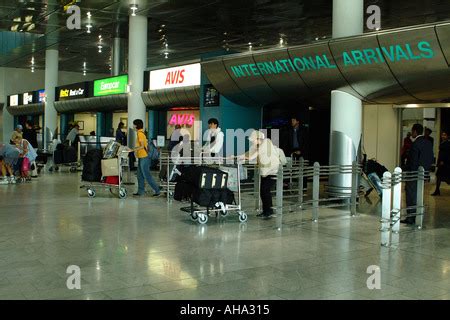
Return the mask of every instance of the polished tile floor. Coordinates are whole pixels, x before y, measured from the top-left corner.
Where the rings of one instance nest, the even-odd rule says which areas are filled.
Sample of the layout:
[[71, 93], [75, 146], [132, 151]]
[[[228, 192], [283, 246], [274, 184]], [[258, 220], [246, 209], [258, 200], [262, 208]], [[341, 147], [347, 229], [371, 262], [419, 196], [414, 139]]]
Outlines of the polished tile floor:
[[[188, 216], [179, 210], [182, 204], [175, 202], [167, 205], [165, 198], [146, 198], [120, 200], [108, 191], [98, 192], [96, 199], [88, 199], [85, 190], [79, 188], [79, 175], [61, 172], [45, 175], [29, 184], [0, 186], [0, 299], [292, 299], [450, 299], [450, 188], [444, 185], [441, 198], [426, 197], [430, 209], [422, 231], [403, 226], [397, 242], [389, 248], [380, 247], [379, 216], [380, 205], [374, 194], [369, 201], [361, 200], [359, 217], [350, 218], [346, 210], [322, 209], [318, 223], [310, 222], [311, 212], [288, 212], [268, 220], [260, 220], [254, 216], [252, 197], [247, 199], [250, 218], [246, 224], [239, 223], [237, 216], [232, 215], [223, 220], [211, 219], [207, 225], [201, 226], [191, 222]], [[66, 283], [68, 276], [66, 269], [72, 265], [79, 266], [81, 271], [81, 290], [68, 290]], [[381, 268], [381, 289], [369, 290], [366, 283], [369, 276], [366, 271], [371, 264]]]

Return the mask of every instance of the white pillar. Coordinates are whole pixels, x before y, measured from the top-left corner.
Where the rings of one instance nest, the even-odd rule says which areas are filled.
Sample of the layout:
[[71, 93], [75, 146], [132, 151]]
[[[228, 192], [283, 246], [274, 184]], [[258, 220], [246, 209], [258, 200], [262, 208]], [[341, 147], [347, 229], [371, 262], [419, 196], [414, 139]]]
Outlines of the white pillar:
[[[331, 92], [331, 112], [330, 135], [330, 152], [329, 159], [330, 165], [351, 165], [356, 159], [362, 132], [362, 101], [351, 95], [338, 89]], [[351, 36], [362, 34], [364, 29], [364, 0], [333, 0], [333, 38]], [[351, 175], [342, 175], [337, 175], [331, 176], [329, 183], [330, 193], [341, 194], [339, 193], [351, 194], [350, 188], [352, 184], [352, 179]]]
[[351, 36], [362, 34], [364, 29], [364, 0], [333, 0], [333, 8], [332, 37], [335, 38]]
[[111, 75], [113, 76], [117, 76], [121, 74], [124, 70], [124, 61], [123, 44], [123, 39], [119, 38], [114, 38], [113, 40], [112, 61]]
[[44, 149], [47, 149], [48, 145], [51, 141], [51, 139], [57, 137], [53, 137], [55, 131], [58, 125], [57, 122], [57, 112], [54, 107], [55, 97], [55, 89], [57, 86], [58, 80], [59, 58], [59, 51], [55, 49], [47, 49], [46, 52], [46, 56], [45, 63], [46, 61], [45, 72], [45, 88], [46, 100], [45, 105], [44, 128], [43, 133]]
[[129, 141], [129, 145], [134, 145], [134, 139], [135, 135], [132, 131], [133, 126], [132, 123], [135, 119], [141, 119], [145, 124], [146, 116], [146, 108], [141, 96], [143, 89], [143, 75], [147, 65], [147, 30], [148, 22], [146, 16], [135, 15], [137, 16], [130, 16], [129, 29], [129, 64], [128, 62], [130, 91], [128, 101]]

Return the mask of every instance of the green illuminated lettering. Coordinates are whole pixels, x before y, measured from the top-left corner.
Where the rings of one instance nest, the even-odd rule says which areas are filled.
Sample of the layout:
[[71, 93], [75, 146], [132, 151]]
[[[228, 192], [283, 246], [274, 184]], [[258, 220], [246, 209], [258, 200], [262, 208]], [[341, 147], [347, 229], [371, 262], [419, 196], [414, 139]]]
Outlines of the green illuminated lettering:
[[275, 73], [280, 73], [280, 72], [284, 73], [286, 72], [281, 65], [279, 61], [275, 61], [275, 64], [277, 72]]
[[303, 57], [303, 62], [307, 69], [309, 70], [313, 69], [315, 70], [317, 69], [313, 59], [313, 57], [308, 57], [310, 58]]
[[418, 60], [422, 58], [423, 57], [414, 54], [410, 45], [411, 44], [406, 44], [405, 46], [408, 52], [409, 56], [411, 60]]
[[305, 71], [305, 69], [306, 69], [304, 64], [302, 60], [303, 59], [301, 59], [297, 57], [297, 58], [294, 59], [294, 64], [295, 66], [298, 71]]
[[261, 74], [262, 75], [267, 74], [269, 73], [265, 67], [264, 63], [257, 63], [257, 66]]
[[362, 64], [366, 64], [366, 62], [365, 60], [362, 52], [358, 50], [353, 50], [352, 53], [355, 62], [358, 66], [359, 65], [361, 61]]
[[355, 64], [348, 53], [346, 52], [344, 52], [343, 55], [344, 65], [346, 66], [351, 65], [355, 65]]
[[396, 53], [397, 61], [400, 61], [402, 59], [409, 60], [409, 58], [406, 54], [402, 47], [400, 45], [396, 45]]
[[323, 62], [320, 56], [316, 56], [316, 61], [317, 67], [320, 71], [321, 68], [327, 68], [326, 64]]
[[418, 45], [419, 50], [423, 52], [423, 53], [421, 56], [426, 59], [430, 59], [434, 57], [434, 53], [429, 42], [423, 41], [421, 42], [419, 42]]
[[395, 62], [395, 54], [394, 52], [395, 48], [394, 46], [390, 46], [389, 49], [389, 51], [384, 47], [381, 48], [383, 52], [387, 57], [387, 58], [393, 62]]
[[326, 54], [324, 55], [323, 56], [323, 57], [326, 63], [327, 67], [331, 69], [336, 68], [337, 68], [337, 66], [333, 64], [330, 63], [328, 58]]
[[254, 76], [260, 76], [260, 74], [258, 70], [258, 69], [255, 64], [249, 64], [249, 66]]
[[380, 61], [384, 63], [385, 61], [384, 57], [380, 49], [381, 48], [376, 48], [375, 50], [377, 53], [380, 59]]
[[245, 73], [246, 72], [248, 76], [251, 76], [250, 71], [249, 73], [248, 66], [249, 68], [248, 64], [244, 64], [240, 66], [245, 69]]
[[373, 60], [377, 65], [379, 62], [379, 61], [376, 54], [375, 50], [371, 49], [364, 49], [363, 51], [367, 61], [367, 63], [371, 64], [374, 63], [370, 60]]
[[241, 68], [242, 67], [236, 66], [231, 66], [231, 70], [232, 70], [236, 78], [243, 77], [245, 77], [245, 75]]
[[283, 59], [285, 60], [280, 60], [280, 63], [282, 63], [286, 71], [286, 72], [290, 72], [288, 62], [289, 60], [287, 59]]
[[264, 62], [264, 66], [265, 65], [267, 70], [270, 71], [267, 73], [272, 74], [276, 74], [277, 72], [275, 66], [274, 67], [273, 62]]

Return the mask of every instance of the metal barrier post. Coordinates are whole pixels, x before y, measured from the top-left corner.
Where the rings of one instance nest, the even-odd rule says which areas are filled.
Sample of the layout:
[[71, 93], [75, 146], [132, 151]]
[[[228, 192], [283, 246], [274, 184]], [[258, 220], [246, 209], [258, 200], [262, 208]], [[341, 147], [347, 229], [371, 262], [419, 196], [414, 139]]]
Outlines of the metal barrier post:
[[166, 191], [167, 196], [167, 200], [169, 203], [170, 199], [170, 158], [168, 154], [167, 159], [167, 164], [166, 179], [167, 183], [166, 188], [167, 186], [167, 193]]
[[277, 174], [276, 187], [276, 205], [277, 213], [282, 214], [283, 212], [283, 180], [284, 170], [283, 166], [280, 166], [280, 167]]
[[298, 182], [299, 186], [298, 195], [298, 203], [302, 208], [303, 200], [303, 192], [304, 186], [303, 182], [304, 172], [304, 160], [302, 156], [300, 159], [298, 177]]
[[424, 205], [424, 191], [425, 173], [424, 169], [421, 165], [418, 170], [417, 185], [417, 203], [416, 216], [415, 223], [418, 229], [422, 229], [423, 225]]
[[355, 160], [352, 164], [352, 178], [351, 195], [351, 199], [350, 206], [351, 216], [353, 217], [357, 215], [356, 207], [357, 205], [357, 201], [358, 181], [358, 165], [356, 161]]
[[257, 210], [259, 212], [261, 209], [260, 190], [260, 175], [259, 168], [255, 167], [254, 176], [254, 187], [255, 205], [255, 210]]
[[402, 181], [401, 183], [402, 175], [402, 169], [397, 166], [394, 171], [392, 182], [393, 189], [392, 210], [392, 233], [398, 234], [400, 229], [401, 209]]
[[382, 210], [381, 227], [380, 232], [381, 230], [381, 245], [387, 247], [390, 243], [390, 232], [391, 228], [390, 224], [391, 220], [391, 180], [392, 174], [389, 172], [384, 172], [382, 184], [383, 186], [382, 193]]
[[313, 222], [317, 222], [318, 220], [319, 212], [319, 203], [320, 183], [320, 164], [317, 162], [315, 162], [314, 165], [313, 187], [312, 200], [313, 198]]

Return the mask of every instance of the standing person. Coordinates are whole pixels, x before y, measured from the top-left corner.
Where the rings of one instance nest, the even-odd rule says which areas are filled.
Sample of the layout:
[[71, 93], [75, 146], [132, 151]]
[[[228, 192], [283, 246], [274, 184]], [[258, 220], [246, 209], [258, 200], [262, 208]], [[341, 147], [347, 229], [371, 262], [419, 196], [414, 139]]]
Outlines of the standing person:
[[411, 132], [408, 132], [406, 137], [405, 137], [403, 141], [403, 145], [401, 149], [401, 167], [403, 168], [405, 167], [407, 158], [410, 150], [412, 146], [413, 141], [411, 139]]
[[150, 170], [151, 164], [151, 160], [148, 156], [148, 152], [150, 147], [146, 136], [144, 132], [143, 126], [143, 122], [140, 118], [133, 121], [133, 125], [137, 135], [136, 142], [136, 146], [133, 150], [135, 154], [138, 159], [138, 170], [137, 174], [138, 182], [138, 189], [137, 193], [132, 194], [135, 196], [143, 196], [145, 193], [145, 179], [154, 192], [154, 197], [160, 196], [160, 187], [156, 183], [151, 175]]
[[305, 128], [301, 124], [301, 119], [297, 116], [292, 116], [289, 131], [288, 129], [287, 137], [286, 141], [287, 145], [285, 148], [285, 152], [287, 156], [292, 156], [294, 160], [299, 160], [300, 157], [307, 158], [307, 134]]
[[69, 142], [69, 145], [76, 145], [79, 141], [79, 136], [78, 138], [79, 132], [79, 125], [77, 124], [75, 124], [67, 136], [65, 140]]
[[[413, 143], [408, 156], [405, 167], [406, 171], [417, 171], [421, 165], [425, 171], [429, 171], [433, 162], [433, 150], [432, 143], [423, 136], [423, 126], [419, 124], [414, 124], [412, 128], [412, 135]], [[416, 206], [417, 202], [417, 181], [408, 181], [405, 183], [406, 201], [407, 208], [408, 207]], [[410, 216], [400, 222], [410, 224], [415, 224], [415, 218]], [[416, 214], [416, 209], [408, 209], [407, 211], [408, 215]]]
[[436, 196], [440, 195], [440, 185], [442, 181], [446, 182], [450, 185], [450, 144], [449, 135], [447, 131], [442, 131], [441, 136], [441, 143], [439, 147], [439, 152], [437, 164], [438, 164], [438, 168], [436, 174], [437, 179], [436, 184], [436, 188], [432, 196]]
[[425, 128], [424, 133], [424, 137], [432, 143], [433, 149], [434, 147], [434, 139], [435, 138], [431, 137], [432, 131], [430, 128]]
[[34, 128], [34, 123], [28, 120], [25, 124], [25, 128], [23, 131], [23, 138], [27, 140], [33, 147], [33, 148], [38, 149], [37, 134], [35, 127]]
[[274, 213], [272, 207], [272, 197], [271, 190], [276, 183], [276, 178], [280, 164], [280, 155], [270, 139], [266, 138], [262, 132], [258, 131], [253, 131], [249, 138], [251, 145], [249, 153], [237, 157], [239, 158], [251, 161], [256, 161], [260, 171], [261, 180], [260, 189], [260, 195], [264, 211], [256, 216], [266, 219], [270, 218]]
[[127, 140], [126, 133], [123, 131], [124, 125], [123, 121], [118, 124], [118, 128], [116, 130], [116, 142], [120, 143], [122, 146], [126, 146], [127, 144]]
[[206, 142], [203, 147], [203, 152], [209, 156], [214, 157], [222, 155], [224, 139], [224, 134], [219, 126], [219, 122], [216, 118], [212, 118], [208, 120], [208, 126], [209, 128], [206, 133]]

